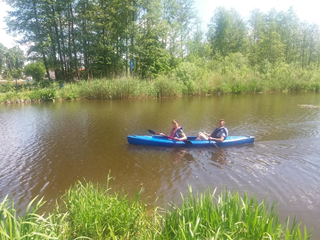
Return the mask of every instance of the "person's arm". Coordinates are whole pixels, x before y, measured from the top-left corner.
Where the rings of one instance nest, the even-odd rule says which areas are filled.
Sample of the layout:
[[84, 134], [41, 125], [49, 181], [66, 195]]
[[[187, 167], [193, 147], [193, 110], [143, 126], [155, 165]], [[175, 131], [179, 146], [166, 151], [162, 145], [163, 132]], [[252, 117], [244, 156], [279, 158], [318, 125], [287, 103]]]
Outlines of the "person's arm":
[[185, 134], [182, 130], [178, 130], [180, 131], [180, 134], [179, 135], [183, 136], [179, 138], [176, 137], [173, 139], [181, 141], [186, 140], [187, 140], [187, 136]]
[[212, 140], [218, 142], [223, 142], [224, 140], [224, 136], [222, 136], [219, 138], [208, 137], [209, 140]]
[[181, 141], [186, 140], [187, 140], [187, 137], [183, 132], [182, 137], [178, 138], [176, 137], [173, 139]]

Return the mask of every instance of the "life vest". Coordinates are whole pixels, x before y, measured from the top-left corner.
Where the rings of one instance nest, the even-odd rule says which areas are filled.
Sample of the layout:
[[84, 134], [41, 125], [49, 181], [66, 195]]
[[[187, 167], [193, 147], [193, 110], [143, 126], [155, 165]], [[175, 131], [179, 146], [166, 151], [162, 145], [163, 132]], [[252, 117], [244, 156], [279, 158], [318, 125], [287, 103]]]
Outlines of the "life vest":
[[217, 128], [212, 132], [211, 137], [216, 138], [218, 138], [217, 134], [222, 131], [223, 131], [225, 135], [224, 140], [227, 138], [228, 134], [228, 132], [227, 128], [223, 127], [221, 128]]
[[172, 129], [171, 131], [170, 138], [176, 138], [174, 137], [180, 138], [179, 133], [178, 135], [178, 131], [180, 128], [183, 132], [183, 127], [179, 127], [176, 129]]

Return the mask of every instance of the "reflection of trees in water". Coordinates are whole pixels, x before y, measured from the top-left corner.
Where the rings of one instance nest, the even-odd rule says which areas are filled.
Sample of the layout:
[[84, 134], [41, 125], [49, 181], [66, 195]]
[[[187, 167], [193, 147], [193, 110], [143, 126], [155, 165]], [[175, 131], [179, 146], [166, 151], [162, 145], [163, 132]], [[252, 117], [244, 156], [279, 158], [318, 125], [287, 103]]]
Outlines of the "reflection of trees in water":
[[171, 154], [173, 162], [177, 163], [178, 162], [183, 159], [189, 161], [191, 161], [195, 158], [185, 149], [180, 149], [174, 148], [171, 152]]

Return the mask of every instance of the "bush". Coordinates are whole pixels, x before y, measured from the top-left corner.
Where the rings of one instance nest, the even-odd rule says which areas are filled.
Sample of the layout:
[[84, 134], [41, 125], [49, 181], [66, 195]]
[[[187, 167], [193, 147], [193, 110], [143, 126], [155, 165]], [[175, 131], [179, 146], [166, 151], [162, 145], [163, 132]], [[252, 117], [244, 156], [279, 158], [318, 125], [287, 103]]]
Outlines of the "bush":
[[181, 81], [185, 84], [190, 81], [192, 80], [196, 80], [197, 76], [197, 70], [196, 66], [192, 63], [188, 62], [182, 62], [174, 72], [174, 76], [180, 81]]
[[41, 99], [42, 93], [40, 90], [34, 90], [30, 92], [29, 95], [30, 100], [33, 101], [39, 100]]
[[26, 75], [31, 76], [32, 76], [35, 81], [40, 81], [44, 76], [46, 72], [44, 65], [40, 62], [36, 63], [31, 63], [25, 66], [24, 71]]
[[42, 89], [41, 91], [40, 89], [41, 96], [40, 98], [45, 101], [53, 101], [56, 97], [56, 91], [53, 89]]

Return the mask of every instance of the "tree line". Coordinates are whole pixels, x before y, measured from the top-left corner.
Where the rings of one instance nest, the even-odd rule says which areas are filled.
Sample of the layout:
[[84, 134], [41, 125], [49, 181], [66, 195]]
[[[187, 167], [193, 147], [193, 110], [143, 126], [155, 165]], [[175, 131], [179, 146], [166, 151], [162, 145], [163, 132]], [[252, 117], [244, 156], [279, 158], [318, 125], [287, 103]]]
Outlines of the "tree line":
[[22, 75], [25, 58], [23, 51], [18, 47], [7, 48], [2, 44], [0, 42], [0, 76], [2, 72], [2, 74], [6, 79], [10, 79], [11, 77], [16, 78], [16, 79], [21, 77]]
[[[31, 61], [42, 61], [49, 79], [49, 71], [53, 70], [57, 79], [71, 81], [76, 78], [81, 79], [106, 78], [129, 75], [141, 78], [153, 78], [160, 74], [165, 74], [177, 68], [181, 62], [208, 61], [223, 59], [233, 53], [241, 53], [253, 70], [263, 73], [270, 66], [280, 64], [291, 64], [304, 69], [319, 67], [320, 57], [320, 33], [318, 25], [300, 21], [298, 17], [292, 8], [279, 12], [274, 9], [265, 14], [258, 9], [252, 11], [247, 21], [236, 10], [220, 7], [215, 10], [206, 31], [202, 30], [201, 23], [195, 10], [193, 0], [50, 0], [8, 0], [8, 4], [14, 9], [8, 13], [6, 20], [9, 33], [22, 35], [20, 43], [29, 46], [28, 57]], [[0, 50], [0, 67], [10, 68], [7, 60], [2, 65], [4, 53]]]

